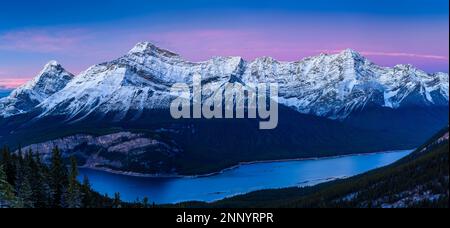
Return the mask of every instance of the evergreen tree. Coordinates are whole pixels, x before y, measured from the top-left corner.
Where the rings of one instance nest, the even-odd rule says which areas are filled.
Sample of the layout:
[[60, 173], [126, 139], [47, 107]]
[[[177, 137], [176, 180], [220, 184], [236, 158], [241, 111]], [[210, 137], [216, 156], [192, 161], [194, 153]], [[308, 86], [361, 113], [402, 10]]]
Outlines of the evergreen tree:
[[120, 192], [119, 194], [118, 192], [114, 194], [113, 207], [114, 208], [120, 208], [123, 206], [121, 205]]
[[34, 208], [33, 191], [30, 181], [30, 175], [31, 171], [29, 166], [26, 163], [24, 159], [19, 156], [18, 167], [17, 165], [16, 176], [16, 180], [15, 187], [18, 205], [18, 207], [25, 208]]
[[113, 207], [113, 202], [109, 199], [111, 199], [107, 193], [103, 195], [101, 202], [102, 207], [106, 208], [110, 208]]
[[61, 207], [62, 199], [64, 192], [65, 192], [68, 180], [66, 167], [64, 165], [62, 157], [60, 152], [57, 146], [52, 152], [51, 164], [50, 169], [49, 175], [50, 179], [50, 187], [52, 194], [51, 207], [57, 208]]
[[36, 152], [36, 156], [34, 158], [32, 151], [30, 150], [27, 155], [28, 164], [31, 170], [31, 184], [33, 191], [33, 196], [35, 203], [35, 207], [41, 208], [45, 208], [49, 206], [50, 202], [51, 194], [50, 188], [48, 184], [45, 165], [40, 161], [39, 153]]
[[4, 170], [4, 166], [2, 164], [0, 167], [0, 208], [7, 207], [12, 207], [15, 201], [16, 201], [13, 188], [11, 184], [7, 181], [7, 176]]
[[81, 185], [82, 201], [83, 207], [88, 208], [90, 208], [95, 207], [93, 201], [93, 199], [91, 185], [87, 176], [84, 176], [82, 186]]
[[142, 204], [143, 208], [149, 208], [149, 201], [148, 197], [144, 197], [143, 200]]
[[66, 198], [67, 202], [67, 206], [70, 208], [80, 208], [82, 205], [82, 199], [80, 186], [77, 180], [78, 172], [76, 159], [73, 156], [71, 159], [70, 173], [69, 176], [69, 183], [67, 191], [67, 196]]
[[87, 208], [120, 208], [124, 206], [133, 207], [137, 205], [142, 206], [141, 203], [134, 205], [126, 204], [122, 205], [119, 192], [115, 194], [114, 199], [99, 194], [93, 191], [87, 177], [85, 176], [82, 184], [77, 181], [78, 172], [76, 160], [72, 158], [69, 172], [65, 165], [61, 154], [58, 148], [53, 149], [49, 167], [40, 160], [39, 153], [28, 151], [23, 157], [21, 148], [16, 154], [12, 154], [7, 147], [3, 147], [0, 156], [0, 207], [39, 208], [62, 208], [69, 207], [78, 208], [82, 207]]
[[15, 183], [16, 173], [15, 174], [16, 169], [14, 160], [15, 158], [15, 156], [11, 155], [10, 151], [8, 147], [4, 147], [3, 149], [2, 156], [2, 161], [4, 168], [4, 170], [7, 176], [7, 181], [12, 185]]

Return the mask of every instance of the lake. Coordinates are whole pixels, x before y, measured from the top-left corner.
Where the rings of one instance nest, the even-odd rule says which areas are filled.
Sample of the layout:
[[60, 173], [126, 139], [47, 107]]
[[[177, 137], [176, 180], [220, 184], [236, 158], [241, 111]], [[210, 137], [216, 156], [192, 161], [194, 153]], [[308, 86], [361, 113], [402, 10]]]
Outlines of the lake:
[[272, 189], [299, 186], [309, 186], [339, 178], [345, 178], [366, 172], [370, 170], [391, 164], [409, 154], [411, 150], [406, 151], [393, 151], [381, 153], [309, 160], [271, 162], [248, 164], [242, 165], [219, 174], [205, 177], [167, 178], [139, 177], [128, 176], [88, 169], [80, 169], [80, 178], [85, 175], [90, 179], [93, 189], [103, 194], [107, 193], [110, 197], [116, 192], [120, 192], [122, 199], [130, 202], [147, 196], [151, 202], [160, 203], [174, 203], [193, 200], [210, 202], [231, 196], [264, 189]]

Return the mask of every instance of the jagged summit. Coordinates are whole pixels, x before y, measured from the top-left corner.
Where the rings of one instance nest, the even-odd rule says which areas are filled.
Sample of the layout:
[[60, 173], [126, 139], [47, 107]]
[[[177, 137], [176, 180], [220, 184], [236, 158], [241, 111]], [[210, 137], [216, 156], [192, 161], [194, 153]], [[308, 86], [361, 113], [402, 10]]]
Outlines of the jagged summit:
[[52, 67], [62, 66], [55, 60], [51, 60], [44, 66], [44, 70]]
[[33, 90], [37, 89], [46, 94], [53, 94], [58, 90], [62, 89], [61, 86], [64, 85], [74, 77], [74, 75], [67, 71], [56, 61], [52, 60], [45, 65], [43, 69], [34, 79], [18, 89], [29, 89]]
[[27, 112], [52, 95], [64, 88], [74, 77], [74, 75], [67, 71], [56, 61], [51, 61], [46, 64], [42, 70], [37, 76], [27, 83], [11, 92], [10, 96], [0, 99], [0, 116], [5, 117], [22, 113]]
[[141, 43], [137, 43], [129, 52], [129, 54], [141, 53], [152, 52], [153, 50], [158, 49], [156, 46], [149, 42], [139, 42]]
[[356, 51], [352, 49], [346, 49], [336, 54], [330, 56], [338, 59], [342, 59], [344, 61], [350, 61], [353, 63], [367, 64], [365, 63], [371, 64], [371, 63], [367, 58], [357, 51]]
[[357, 56], [356, 57], [362, 56], [359, 52], [353, 49], [348, 48], [343, 50], [340, 53], [340, 55], [355, 56], [353, 57]]
[[262, 56], [264, 57], [259, 57], [254, 60], [254, 62], [261, 63], [273, 63], [280, 62], [272, 57], [268, 56]]
[[410, 70], [418, 70], [414, 65], [410, 64], [397, 64], [399, 65], [395, 65], [394, 68], [394, 69], [401, 70], [409, 71]]
[[127, 53], [130, 55], [136, 54], [139, 55], [150, 55], [155, 56], [174, 57], [179, 57], [179, 55], [168, 50], [160, 48], [157, 46], [149, 42], [141, 42], [137, 44]]

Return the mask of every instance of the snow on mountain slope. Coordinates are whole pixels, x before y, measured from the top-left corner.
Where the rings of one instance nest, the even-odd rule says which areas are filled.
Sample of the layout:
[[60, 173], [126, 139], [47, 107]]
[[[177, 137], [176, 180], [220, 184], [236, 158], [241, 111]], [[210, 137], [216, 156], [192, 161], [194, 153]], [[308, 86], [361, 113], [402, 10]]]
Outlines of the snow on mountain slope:
[[45, 101], [40, 106], [45, 110], [42, 115], [68, 115], [70, 119], [82, 119], [92, 113], [101, 114], [116, 113], [116, 120], [123, 118], [129, 110], [133, 110], [137, 118], [144, 109], [163, 109], [168, 108], [173, 98], [170, 94], [170, 88], [174, 83], [181, 82], [192, 83], [192, 76], [197, 73], [203, 76], [203, 80], [208, 80], [215, 83], [219, 82], [226, 83], [230, 76], [238, 72], [243, 62], [242, 58], [215, 58], [206, 62], [198, 63], [187, 62], [177, 55], [165, 50], [160, 49], [148, 43], [140, 43], [125, 56], [114, 61], [94, 66], [83, 72], [73, 80], [61, 91]]
[[249, 64], [249, 68], [244, 75], [243, 81], [257, 82], [262, 81], [278, 82], [280, 86], [280, 103], [290, 106], [303, 113], [309, 113], [334, 119], [343, 119], [357, 109], [362, 109], [368, 105], [395, 108], [406, 105], [407, 98], [417, 95], [414, 100], [414, 105], [448, 105], [448, 74], [442, 73], [430, 75], [409, 65], [399, 65], [393, 68], [388, 68], [377, 66], [353, 50], [348, 49], [338, 54], [330, 55], [323, 54], [319, 56], [304, 59], [298, 62], [281, 62], [268, 58], [261, 58]]
[[27, 112], [64, 87], [74, 76], [68, 72], [59, 64], [55, 61], [50, 61], [38, 75], [33, 80], [18, 88], [12, 91], [10, 95], [1, 99], [0, 100], [0, 117], [7, 117]]
[[211, 90], [203, 96], [210, 96], [214, 87], [230, 81], [244, 83], [277, 82], [280, 87], [279, 102], [301, 112], [336, 119], [343, 119], [356, 110], [360, 110], [368, 106], [394, 108], [413, 106], [448, 105], [448, 74], [444, 73], [428, 74], [409, 65], [401, 65], [391, 68], [377, 66], [353, 50], [346, 50], [340, 53], [331, 55], [322, 54], [295, 62], [280, 62], [268, 57], [259, 58], [251, 62], [246, 61], [239, 57], [217, 57], [204, 62], [193, 63], [185, 60], [177, 54], [159, 48], [147, 42], [137, 44], [127, 55], [116, 60], [94, 66], [83, 72], [68, 83], [63, 89], [49, 97], [41, 97], [39, 106], [43, 111], [41, 116], [52, 115], [65, 115], [72, 120], [82, 119], [93, 113], [103, 115], [113, 112], [117, 121], [131, 113], [137, 117], [146, 109], [167, 109], [173, 98], [169, 92], [170, 86], [177, 82], [192, 83], [193, 74], [201, 74], [204, 88]]

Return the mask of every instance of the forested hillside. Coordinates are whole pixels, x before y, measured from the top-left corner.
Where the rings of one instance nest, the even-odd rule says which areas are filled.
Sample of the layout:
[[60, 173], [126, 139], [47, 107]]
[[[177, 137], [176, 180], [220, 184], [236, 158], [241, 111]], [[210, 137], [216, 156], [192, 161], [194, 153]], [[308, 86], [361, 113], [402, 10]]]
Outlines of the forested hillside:
[[449, 207], [449, 159], [448, 128], [435, 136], [409, 156], [389, 166], [382, 168], [351, 178], [326, 183], [311, 187], [260, 191], [219, 201], [211, 204], [193, 202], [176, 205], [178, 207], [287, 207], [315, 208], [313, 207], [338, 208], [344, 207], [353, 208], [364, 208], [381, 207], [385, 208], [426, 207]]
[[92, 190], [88, 179], [85, 177], [81, 184], [77, 179], [78, 172], [75, 158], [73, 158], [68, 161], [64, 161], [58, 148], [54, 149], [52, 155], [51, 162], [48, 166], [42, 162], [38, 155], [34, 155], [31, 151], [24, 153], [20, 152], [17, 154], [12, 154], [6, 146], [2, 151], [0, 159], [0, 208], [109, 208], [132, 207], [150, 207], [147, 197], [141, 202], [129, 203], [125, 203], [120, 200], [120, 194], [116, 193], [113, 198], [102, 195]]

